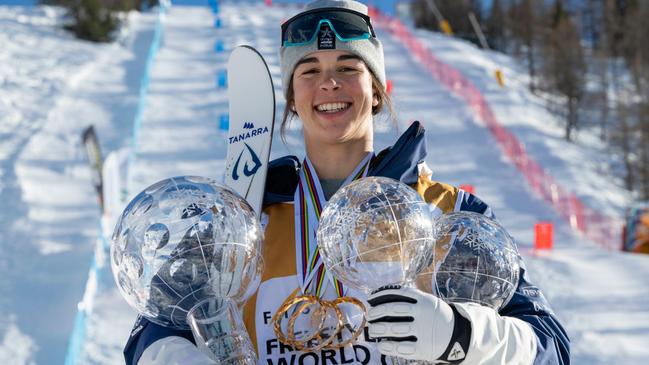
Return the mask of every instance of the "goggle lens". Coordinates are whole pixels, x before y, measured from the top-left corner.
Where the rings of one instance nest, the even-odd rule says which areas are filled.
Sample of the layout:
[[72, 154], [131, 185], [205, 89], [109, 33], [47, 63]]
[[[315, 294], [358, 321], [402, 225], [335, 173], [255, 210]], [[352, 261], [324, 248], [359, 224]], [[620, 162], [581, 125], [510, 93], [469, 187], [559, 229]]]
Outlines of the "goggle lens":
[[370, 38], [374, 33], [368, 17], [356, 12], [338, 9], [333, 10], [323, 10], [310, 13], [302, 14], [295, 18], [291, 19], [282, 25], [282, 46], [300, 45], [312, 42], [315, 38], [322, 24], [329, 23], [333, 31], [341, 41], [347, 41]]

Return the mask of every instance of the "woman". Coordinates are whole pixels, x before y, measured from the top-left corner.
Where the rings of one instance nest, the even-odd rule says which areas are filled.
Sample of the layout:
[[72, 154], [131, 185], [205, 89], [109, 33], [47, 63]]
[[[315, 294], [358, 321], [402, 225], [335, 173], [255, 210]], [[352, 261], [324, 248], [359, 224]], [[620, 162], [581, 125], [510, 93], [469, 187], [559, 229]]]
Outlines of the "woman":
[[[308, 5], [305, 10], [282, 25], [281, 65], [283, 88], [287, 103], [282, 126], [296, 114], [302, 122], [306, 156], [301, 164], [297, 158], [290, 156], [273, 161], [269, 170], [264, 201], [265, 244], [264, 249], [265, 270], [259, 290], [244, 307], [244, 320], [262, 364], [342, 364], [347, 363], [380, 364], [386, 362], [386, 355], [445, 363], [492, 364], [569, 364], [569, 340], [539, 290], [528, 282], [522, 268], [519, 285], [513, 298], [497, 313], [492, 309], [469, 303], [450, 305], [434, 296], [412, 288], [388, 287], [364, 298], [369, 304], [369, 323], [365, 336], [343, 349], [324, 349], [313, 352], [297, 352], [278, 341], [271, 319], [286, 299], [301, 293], [314, 294], [324, 299], [332, 299], [342, 295], [334, 280], [316, 280], [327, 272], [319, 265], [301, 265], [314, 257], [317, 218], [324, 202], [340, 187], [361, 176], [387, 176], [411, 185], [439, 212], [461, 210], [477, 212], [493, 217], [490, 208], [473, 195], [453, 187], [430, 180], [430, 172], [423, 162], [426, 154], [423, 128], [415, 122], [393, 146], [375, 155], [373, 149], [373, 116], [391, 104], [385, 92], [385, 76], [382, 46], [371, 26], [366, 6], [353, 1], [320, 0]], [[167, 329], [140, 318], [124, 351], [129, 364], [169, 363], [197, 364], [208, 362], [192, 343], [191, 332]]]

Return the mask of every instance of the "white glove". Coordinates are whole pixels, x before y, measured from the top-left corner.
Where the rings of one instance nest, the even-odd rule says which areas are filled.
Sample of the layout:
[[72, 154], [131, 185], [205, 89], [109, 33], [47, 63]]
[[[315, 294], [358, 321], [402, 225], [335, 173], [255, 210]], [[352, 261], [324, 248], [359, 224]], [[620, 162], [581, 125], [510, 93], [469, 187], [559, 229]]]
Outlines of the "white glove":
[[470, 322], [459, 314], [451, 306], [435, 296], [421, 291], [415, 288], [392, 286], [387, 286], [371, 294], [368, 299], [370, 306], [368, 313], [368, 328], [370, 337], [379, 340], [379, 351], [386, 356], [394, 356], [412, 360], [422, 360], [432, 362], [440, 360], [446, 363], [459, 363], [465, 358], [469, 344], [471, 332]]

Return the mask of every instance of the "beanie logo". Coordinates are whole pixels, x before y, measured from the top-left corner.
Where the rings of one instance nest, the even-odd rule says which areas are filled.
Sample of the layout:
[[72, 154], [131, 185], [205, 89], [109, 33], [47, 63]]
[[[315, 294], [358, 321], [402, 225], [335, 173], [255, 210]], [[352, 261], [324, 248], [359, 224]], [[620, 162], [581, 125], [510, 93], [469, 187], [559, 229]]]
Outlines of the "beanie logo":
[[319, 31], [318, 38], [318, 50], [332, 49], [336, 49], [335, 39], [335, 35], [328, 25], [323, 24]]

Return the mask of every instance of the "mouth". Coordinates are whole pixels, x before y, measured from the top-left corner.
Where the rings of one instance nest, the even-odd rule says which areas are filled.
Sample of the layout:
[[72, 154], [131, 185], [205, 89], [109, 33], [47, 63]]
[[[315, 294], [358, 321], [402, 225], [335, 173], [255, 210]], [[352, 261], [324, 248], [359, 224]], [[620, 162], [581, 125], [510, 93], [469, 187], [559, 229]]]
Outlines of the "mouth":
[[351, 103], [345, 102], [334, 102], [332, 103], [326, 103], [320, 104], [315, 106], [315, 110], [319, 112], [328, 113], [335, 113], [343, 111], [347, 109], [351, 106]]

